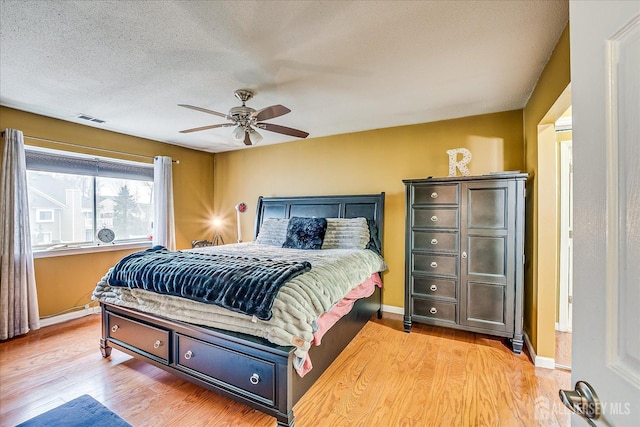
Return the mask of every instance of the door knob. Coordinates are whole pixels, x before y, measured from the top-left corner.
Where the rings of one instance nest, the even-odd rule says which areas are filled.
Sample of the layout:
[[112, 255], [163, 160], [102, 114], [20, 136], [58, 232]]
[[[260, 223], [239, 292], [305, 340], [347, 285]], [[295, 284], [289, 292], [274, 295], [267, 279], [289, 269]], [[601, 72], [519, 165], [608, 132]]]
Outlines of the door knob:
[[575, 390], [559, 390], [559, 396], [565, 406], [586, 420], [589, 425], [596, 427], [596, 424], [591, 420], [598, 420], [602, 414], [600, 399], [598, 398], [597, 394], [591, 385], [584, 381], [578, 381], [575, 386]]

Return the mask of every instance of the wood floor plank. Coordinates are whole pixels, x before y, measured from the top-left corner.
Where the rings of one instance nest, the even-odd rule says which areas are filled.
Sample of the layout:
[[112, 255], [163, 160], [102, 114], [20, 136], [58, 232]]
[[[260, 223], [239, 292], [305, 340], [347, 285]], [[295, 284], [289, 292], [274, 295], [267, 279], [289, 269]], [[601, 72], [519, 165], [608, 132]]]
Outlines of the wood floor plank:
[[[372, 319], [294, 407], [297, 427], [407, 426], [569, 426], [569, 412], [561, 406], [556, 394], [559, 388], [570, 388], [570, 372], [535, 368], [526, 354], [514, 355], [502, 339], [467, 332], [416, 324], [410, 333], [404, 333], [401, 316], [388, 315], [381, 319]], [[251, 408], [187, 382], [154, 366], [113, 349], [110, 359], [103, 359], [99, 350], [100, 316], [88, 317], [49, 327], [0, 343], [0, 426], [11, 427], [83, 394], [90, 394], [136, 427], [179, 426], [216, 426], [271, 427], [276, 425], [275, 419]]]

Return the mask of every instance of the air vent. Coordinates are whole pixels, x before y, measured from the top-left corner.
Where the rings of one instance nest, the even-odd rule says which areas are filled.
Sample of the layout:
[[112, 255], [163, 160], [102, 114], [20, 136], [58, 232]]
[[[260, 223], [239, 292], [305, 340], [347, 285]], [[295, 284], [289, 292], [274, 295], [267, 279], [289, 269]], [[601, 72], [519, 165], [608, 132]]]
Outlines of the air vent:
[[97, 123], [105, 123], [105, 121], [88, 115], [82, 114], [78, 114], [76, 117], [80, 119], [89, 121]]

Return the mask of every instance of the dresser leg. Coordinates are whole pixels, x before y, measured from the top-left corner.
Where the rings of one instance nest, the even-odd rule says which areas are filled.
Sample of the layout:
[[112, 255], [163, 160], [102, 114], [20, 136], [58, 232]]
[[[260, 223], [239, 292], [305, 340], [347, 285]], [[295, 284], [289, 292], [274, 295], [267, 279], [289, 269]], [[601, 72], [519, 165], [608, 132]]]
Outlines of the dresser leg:
[[511, 338], [512, 351], [517, 354], [520, 354], [523, 348], [523, 346], [524, 342], [522, 338], [513, 338], [512, 340]]
[[408, 333], [411, 331], [412, 325], [411, 317], [409, 316], [405, 316], [403, 321], [404, 329], [405, 332]]

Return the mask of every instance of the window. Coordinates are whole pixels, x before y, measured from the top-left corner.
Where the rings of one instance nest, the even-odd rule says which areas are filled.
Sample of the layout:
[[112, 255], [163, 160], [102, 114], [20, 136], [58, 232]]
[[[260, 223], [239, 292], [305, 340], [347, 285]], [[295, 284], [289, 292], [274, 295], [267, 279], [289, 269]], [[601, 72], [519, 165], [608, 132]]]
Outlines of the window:
[[153, 216], [153, 165], [99, 157], [92, 157], [60, 151], [25, 147], [31, 228], [31, 241], [34, 249], [45, 249], [57, 245], [67, 247], [101, 244], [96, 237], [98, 229], [107, 228], [114, 230], [116, 243], [148, 241], [152, 232]]
[[36, 209], [36, 222], [53, 222], [54, 220], [54, 213], [53, 209]]

